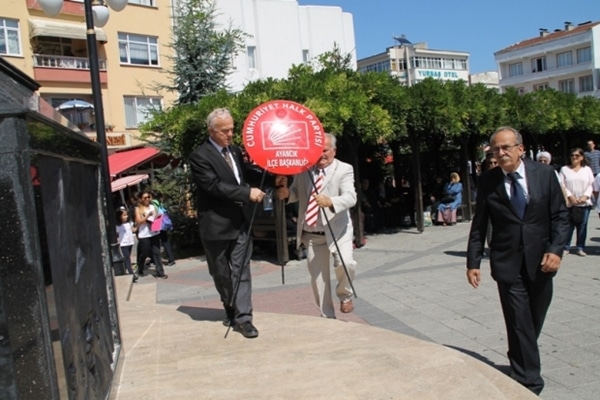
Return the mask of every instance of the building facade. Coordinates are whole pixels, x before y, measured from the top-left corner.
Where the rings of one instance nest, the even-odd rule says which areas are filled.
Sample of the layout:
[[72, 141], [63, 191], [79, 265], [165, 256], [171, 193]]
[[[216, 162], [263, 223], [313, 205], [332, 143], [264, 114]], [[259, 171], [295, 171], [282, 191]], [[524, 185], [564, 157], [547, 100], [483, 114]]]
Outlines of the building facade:
[[541, 29], [538, 37], [528, 39], [510, 46], [495, 53], [495, 59], [497, 63], [500, 75], [500, 86], [502, 93], [511, 86], [523, 93], [541, 89], [550, 88], [569, 93], [574, 93], [580, 96], [590, 95], [600, 98], [600, 22], [593, 22], [589, 21], [575, 25], [566, 21], [563, 29], [557, 29], [550, 33], [547, 29]]
[[[105, 122], [107, 127], [107, 143], [109, 147], [128, 147], [139, 143], [138, 125], [147, 119], [147, 110], [153, 107], [168, 107], [176, 98], [176, 94], [153, 88], [170, 82], [170, 77], [166, 72], [172, 68], [168, 57], [172, 52], [168, 45], [171, 40], [171, 6], [168, 0], [129, 0], [126, 8], [120, 12], [111, 11], [109, 20], [105, 27], [96, 29], [96, 34]], [[61, 112], [91, 138], [95, 138], [93, 109], [85, 105], [93, 103], [86, 39], [86, 31], [83, 1], [65, 0], [59, 15], [52, 17], [46, 16], [36, 0], [3, 0], [3, 6], [0, 10], [0, 56], [40, 83], [39, 95], [55, 108], [62, 108]], [[78, 100], [76, 107], [68, 107], [71, 100]]]
[[478, 73], [470, 75], [470, 84], [473, 85], [478, 84], [482, 84], [491, 89], [495, 89], [495, 90], [499, 91], [499, 75], [497, 71], [488, 71], [486, 72]]
[[469, 83], [469, 53], [456, 51], [428, 49], [427, 43], [419, 43], [413, 44], [404, 38], [395, 38], [398, 42], [398, 46], [388, 47], [385, 52], [358, 60], [358, 70], [362, 72], [375, 71], [388, 73], [399, 78], [401, 82], [408, 86], [415, 84], [429, 77], [444, 80], [463, 80]]
[[227, 83], [231, 91], [236, 92], [242, 90], [245, 85], [252, 81], [268, 78], [281, 79], [286, 78], [291, 66], [311, 62], [315, 57], [332, 50], [336, 44], [343, 54], [351, 54], [354, 69], [356, 65], [356, 56], [353, 18], [352, 14], [343, 11], [340, 7], [320, 6], [300, 6], [296, 0], [217, 0], [217, 21], [224, 26], [231, 26], [246, 33], [244, 49], [235, 57], [232, 63], [233, 67]]

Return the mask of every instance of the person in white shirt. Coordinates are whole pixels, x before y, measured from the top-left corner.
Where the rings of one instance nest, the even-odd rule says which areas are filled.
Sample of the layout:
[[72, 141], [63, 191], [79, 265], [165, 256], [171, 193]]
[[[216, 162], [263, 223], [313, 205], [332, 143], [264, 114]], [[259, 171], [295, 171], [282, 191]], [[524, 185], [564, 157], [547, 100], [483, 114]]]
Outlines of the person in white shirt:
[[569, 211], [570, 232], [568, 236], [569, 239], [565, 247], [564, 255], [569, 254], [572, 235], [575, 229], [577, 230], [575, 255], [583, 256], [587, 256], [584, 250], [587, 233], [587, 222], [592, 205], [592, 197], [594, 176], [592, 170], [588, 165], [585, 157], [584, 152], [581, 148], [575, 148], [570, 151], [570, 164], [561, 167], [560, 176], [565, 189]]
[[137, 258], [138, 274], [140, 277], [144, 276], [145, 259], [150, 257], [156, 266], [156, 277], [165, 279], [169, 278], [164, 272], [161, 255], [160, 228], [156, 230], [152, 230], [152, 222], [158, 215], [158, 211], [155, 206], [151, 204], [152, 196], [150, 190], [145, 190], [140, 193], [139, 202], [136, 211], [135, 223], [138, 228], [138, 239]]
[[137, 230], [132, 222], [129, 221], [129, 215], [128, 210], [124, 207], [120, 207], [116, 212], [116, 226], [121, 252], [123, 256], [123, 262], [126, 269], [129, 274], [133, 275], [133, 282], [137, 282], [137, 276], [132, 269], [131, 260], [131, 254], [133, 246], [135, 243], [135, 236], [134, 232]]

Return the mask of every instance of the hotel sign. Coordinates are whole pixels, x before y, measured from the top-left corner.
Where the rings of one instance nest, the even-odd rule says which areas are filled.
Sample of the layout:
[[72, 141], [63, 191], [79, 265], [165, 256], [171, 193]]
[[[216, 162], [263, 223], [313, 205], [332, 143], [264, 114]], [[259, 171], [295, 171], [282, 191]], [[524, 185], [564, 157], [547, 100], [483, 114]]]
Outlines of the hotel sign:
[[458, 74], [460, 73], [455, 71], [441, 70], [417, 70], [416, 73], [418, 79], [421, 80], [425, 79], [429, 77], [438, 79], [449, 80], [454, 80], [465, 79]]

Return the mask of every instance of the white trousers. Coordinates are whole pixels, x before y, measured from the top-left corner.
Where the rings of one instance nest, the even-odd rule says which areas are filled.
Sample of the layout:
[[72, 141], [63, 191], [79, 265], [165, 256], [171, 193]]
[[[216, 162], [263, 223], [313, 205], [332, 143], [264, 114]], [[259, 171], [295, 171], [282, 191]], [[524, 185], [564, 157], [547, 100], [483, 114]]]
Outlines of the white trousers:
[[339, 253], [332, 243], [333, 252], [329, 249], [325, 235], [314, 234], [307, 232], [303, 232], [302, 237], [302, 242], [307, 249], [307, 264], [315, 301], [320, 310], [322, 317], [335, 318], [335, 309], [332, 298], [331, 279], [331, 261], [333, 260], [333, 268], [337, 279], [336, 294], [341, 303], [353, 297], [353, 291], [350, 282], [342, 264], [342, 260], [345, 265], [351, 280], [354, 281], [356, 263], [353, 257], [353, 246], [352, 239], [343, 238], [338, 241]]

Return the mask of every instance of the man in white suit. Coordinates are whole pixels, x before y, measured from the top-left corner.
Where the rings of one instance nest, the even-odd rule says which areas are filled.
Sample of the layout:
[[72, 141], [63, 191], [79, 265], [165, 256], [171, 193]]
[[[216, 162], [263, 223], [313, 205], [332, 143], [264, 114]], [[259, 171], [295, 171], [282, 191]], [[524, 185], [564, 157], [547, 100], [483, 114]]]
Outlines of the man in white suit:
[[[352, 286], [344, 269], [344, 263], [349, 276], [353, 281], [356, 265], [353, 256], [353, 227], [349, 212], [350, 208], [356, 204], [357, 198], [355, 189], [354, 174], [352, 166], [336, 159], [336, 137], [327, 133], [322, 155], [313, 168], [295, 176], [293, 182], [288, 189], [287, 176], [277, 176], [275, 181], [278, 199], [288, 199], [288, 203], [298, 202], [297, 246], [304, 244], [307, 250], [307, 263], [315, 300], [323, 317], [335, 318], [330, 278], [331, 257], [337, 280], [336, 294], [340, 301], [340, 311], [344, 313], [352, 312], [354, 308], [352, 301], [353, 292]], [[314, 194], [315, 186], [322, 186], [318, 193]], [[314, 204], [315, 209], [315, 215], [310, 211]], [[312, 205], [311, 198], [315, 199]]]

